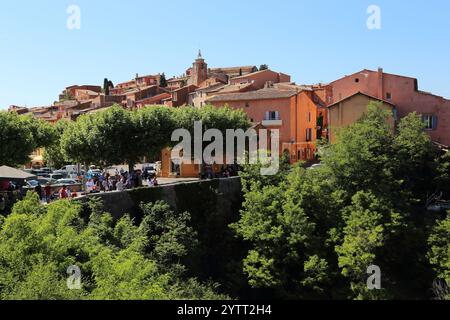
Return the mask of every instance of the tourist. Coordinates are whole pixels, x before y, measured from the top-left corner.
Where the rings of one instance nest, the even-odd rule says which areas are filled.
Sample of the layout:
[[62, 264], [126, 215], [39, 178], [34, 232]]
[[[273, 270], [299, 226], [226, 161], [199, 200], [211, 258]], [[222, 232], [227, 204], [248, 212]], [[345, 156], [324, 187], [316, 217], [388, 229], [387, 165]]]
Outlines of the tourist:
[[66, 185], [62, 185], [64, 186], [60, 189], [59, 194], [59, 198], [62, 199], [67, 199], [69, 198], [69, 194], [67, 188], [67, 186]]
[[109, 187], [109, 181], [108, 177], [104, 179], [103, 178], [102, 184], [102, 188], [104, 192], [109, 192], [110, 188]]
[[134, 185], [133, 178], [131, 174], [129, 174], [125, 184], [125, 188], [128, 189], [132, 189]]
[[140, 170], [137, 171], [136, 180], [136, 187], [138, 188], [143, 186], [143, 182], [142, 171]]
[[116, 184], [116, 190], [120, 192], [124, 191], [125, 187], [124, 184], [123, 179], [119, 179], [119, 180]]
[[151, 180], [150, 184], [153, 188], [154, 187], [158, 186], [158, 183], [156, 175], [154, 175]]
[[113, 191], [115, 186], [114, 186], [115, 184], [114, 179], [110, 177], [108, 180], [108, 185], [109, 191]]
[[40, 200], [42, 200], [42, 187], [39, 182], [38, 183], [34, 189], [34, 190], [38, 195]]
[[50, 184], [51, 183], [47, 183], [45, 187], [44, 186], [44, 191], [45, 199], [47, 203], [50, 203], [52, 194], [52, 188]]
[[94, 188], [94, 181], [91, 177], [91, 179], [88, 179], [86, 183], [86, 193], [92, 193], [92, 192]]
[[98, 178], [100, 189], [98, 190], [103, 191], [104, 191], [104, 185], [103, 183], [105, 179], [102, 173]]

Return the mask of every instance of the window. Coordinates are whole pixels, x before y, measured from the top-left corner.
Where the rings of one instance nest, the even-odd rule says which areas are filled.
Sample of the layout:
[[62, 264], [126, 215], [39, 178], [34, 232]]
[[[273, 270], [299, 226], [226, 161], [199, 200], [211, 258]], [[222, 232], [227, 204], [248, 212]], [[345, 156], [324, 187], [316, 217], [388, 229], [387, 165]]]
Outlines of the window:
[[247, 108], [251, 107], [250, 106], [250, 105], [247, 101], [245, 104], [246, 109]]
[[301, 160], [301, 150], [298, 150], [297, 155], [297, 160]]
[[308, 115], [308, 121], [310, 124], [311, 120], [311, 112], [309, 112]]
[[437, 117], [432, 115], [424, 115], [423, 117], [422, 115], [422, 120], [425, 125], [425, 129], [428, 130], [435, 130], [437, 127]]
[[312, 141], [312, 130], [311, 128], [307, 128], [306, 131], [306, 141]]
[[396, 122], [398, 119], [398, 113], [396, 108], [394, 108], [392, 112], [393, 117]]
[[356, 78], [355, 81], [357, 83], [359, 83], [359, 78]]
[[280, 117], [279, 112], [277, 111], [268, 111], [265, 116], [265, 120], [269, 121], [276, 120], [281, 120]]
[[386, 98], [387, 100], [391, 100], [392, 98], [392, 94], [389, 92], [386, 93]]

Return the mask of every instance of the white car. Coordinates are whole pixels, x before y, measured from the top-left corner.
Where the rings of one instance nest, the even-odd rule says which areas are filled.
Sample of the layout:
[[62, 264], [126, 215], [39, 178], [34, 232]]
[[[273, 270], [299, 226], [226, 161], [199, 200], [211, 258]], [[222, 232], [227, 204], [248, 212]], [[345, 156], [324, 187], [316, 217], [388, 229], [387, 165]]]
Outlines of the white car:
[[57, 180], [56, 184], [61, 185], [74, 185], [78, 183], [76, 180], [72, 179], [61, 179]]

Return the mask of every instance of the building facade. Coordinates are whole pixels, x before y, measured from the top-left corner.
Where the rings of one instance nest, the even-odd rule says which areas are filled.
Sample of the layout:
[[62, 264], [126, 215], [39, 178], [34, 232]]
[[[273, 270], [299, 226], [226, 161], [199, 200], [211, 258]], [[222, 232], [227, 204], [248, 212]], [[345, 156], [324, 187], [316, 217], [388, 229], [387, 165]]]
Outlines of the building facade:
[[375, 98], [386, 101], [395, 105], [399, 118], [406, 116], [410, 113], [415, 112], [421, 116], [426, 125], [426, 129], [432, 140], [446, 146], [450, 146], [450, 100], [419, 90], [418, 80], [414, 78], [386, 73], [381, 68], [377, 71], [373, 71], [365, 69], [352, 75], [346, 76], [331, 83], [332, 91], [327, 98], [329, 105], [352, 95], [358, 92], [364, 93]]

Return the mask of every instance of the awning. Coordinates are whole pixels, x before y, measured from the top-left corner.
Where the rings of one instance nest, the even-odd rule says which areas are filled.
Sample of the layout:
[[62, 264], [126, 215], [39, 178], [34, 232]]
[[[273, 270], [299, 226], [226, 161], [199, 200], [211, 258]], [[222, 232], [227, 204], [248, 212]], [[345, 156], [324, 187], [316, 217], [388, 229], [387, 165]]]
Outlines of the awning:
[[36, 178], [36, 176], [27, 172], [10, 167], [6, 166], [1, 166], [0, 169], [0, 179], [24, 179], [22, 180]]

